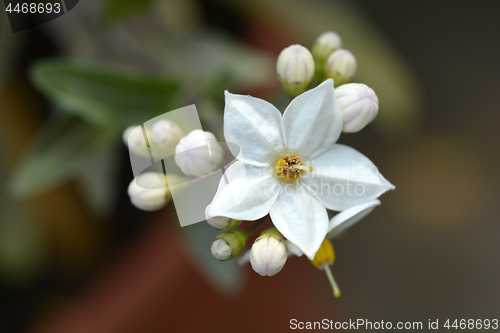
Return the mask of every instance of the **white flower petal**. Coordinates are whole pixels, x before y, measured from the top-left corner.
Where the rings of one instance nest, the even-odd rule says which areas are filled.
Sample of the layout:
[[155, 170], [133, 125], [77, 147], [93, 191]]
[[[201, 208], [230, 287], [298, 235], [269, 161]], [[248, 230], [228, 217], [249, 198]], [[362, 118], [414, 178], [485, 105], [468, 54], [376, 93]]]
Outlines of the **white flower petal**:
[[281, 192], [270, 211], [270, 216], [273, 223], [283, 236], [299, 247], [309, 259], [313, 259], [326, 235], [328, 227], [328, 216], [325, 207], [319, 202], [308, 194], [307, 190], [297, 185], [292, 187], [290, 182]]
[[382, 203], [378, 200], [374, 200], [367, 203], [360, 205], [352, 207], [341, 212], [336, 215], [330, 220], [327, 238], [332, 239], [343, 233], [345, 230], [358, 222], [374, 210], [375, 207]]
[[331, 147], [337, 140], [341, 133], [343, 121], [342, 114], [335, 98], [333, 85], [333, 81], [330, 79], [325, 81], [317, 87], [306, 92], [293, 99], [285, 111], [283, 117], [283, 131], [287, 146], [287, 153], [294, 153], [300, 156], [301, 160], [313, 159]]
[[385, 192], [395, 187], [382, 176], [378, 171], [377, 167], [366, 157], [354, 149], [340, 144], [336, 144], [329, 150], [325, 152], [312, 161], [313, 172], [305, 174], [304, 180], [308, 184], [311, 195], [315, 196], [329, 209], [338, 211], [342, 211], [351, 207], [362, 204], [375, 199]]
[[247, 164], [242, 161], [237, 161], [229, 167], [221, 178], [217, 192], [212, 202], [206, 212], [209, 217], [222, 216], [240, 220], [247, 220], [251, 221], [256, 220], [268, 214], [280, 191], [278, 181], [273, 174], [268, 168], [259, 167]]
[[289, 240], [287, 239], [286, 238], [285, 243], [287, 249], [288, 255], [294, 255], [298, 257], [301, 257], [303, 254], [299, 247]]
[[[256, 165], [265, 166], [270, 164], [276, 155], [282, 154], [284, 147], [284, 143], [281, 131], [281, 113], [271, 104], [264, 100], [248, 96], [232, 94], [226, 91], [225, 96], [224, 125], [224, 135], [227, 142], [237, 144], [241, 150], [242, 155], [246, 162]], [[232, 153], [238, 155], [233, 150], [229, 144]]]

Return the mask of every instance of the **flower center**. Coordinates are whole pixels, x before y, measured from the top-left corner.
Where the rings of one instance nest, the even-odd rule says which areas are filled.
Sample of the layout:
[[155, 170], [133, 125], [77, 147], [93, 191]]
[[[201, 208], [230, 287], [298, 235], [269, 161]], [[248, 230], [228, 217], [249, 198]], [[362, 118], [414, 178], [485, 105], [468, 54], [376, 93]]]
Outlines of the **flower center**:
[[296, 180], [306, 171], [312, 172], [314, 169], [312, 166], [308, 167], [304, 166], [304, 164], [300, 161], [300, 157], [293, 155], [284, 155], [276, 164], [275, 170], [278, 175], [282, 178], [288, 181], [291, 180]]

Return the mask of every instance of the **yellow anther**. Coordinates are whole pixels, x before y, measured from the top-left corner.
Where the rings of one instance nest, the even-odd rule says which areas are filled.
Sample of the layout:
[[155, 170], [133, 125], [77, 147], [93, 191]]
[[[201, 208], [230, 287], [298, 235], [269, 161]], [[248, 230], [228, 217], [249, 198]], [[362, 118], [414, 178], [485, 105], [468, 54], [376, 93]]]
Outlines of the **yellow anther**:
[[329, 265], [333, 264], [335, 260], [335, 254], [333, 246], [331, 242], [326, 238], [325, 238], [322, 243], [314, 258], [311, 262], [313, 266], [319, 269], [322, 269], [323, 264], [326, 264], [325, 263]]
[[334, 263], [335, 259], [335, 254], [334, 249], [332, 244], [329, 240], [325, 238], [320, 247], [313, 260], [310, 261], [313, 266], [321, 270], [324, 270], [331, 285], [333, 290], [333, 295], [337, 298], [341, 296], [341, 292], [331, 272], [330, 267]]
[[307, 167], [300, 161], [300, 157], [293, 155], [284, 155], [281, 159], [277, 161], [275, 169], [276, 173], [282, 178], [288, 181], [291, 180], [296, 180], [306, 171], [312, 172], [315, 169], [312, 167]]

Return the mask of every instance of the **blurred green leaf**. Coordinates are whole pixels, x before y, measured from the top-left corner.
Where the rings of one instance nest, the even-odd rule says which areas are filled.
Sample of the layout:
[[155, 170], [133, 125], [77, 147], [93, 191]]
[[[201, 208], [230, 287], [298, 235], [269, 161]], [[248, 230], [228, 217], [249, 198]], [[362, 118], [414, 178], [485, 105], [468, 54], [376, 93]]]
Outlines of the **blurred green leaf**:
[[211, 245], [214, 239], [220, 232], [207, 224], [205, 221], [194, 225], [187, 226], [180, 229], [187, 242], [189, 249], [201, 271], [214, 286], [219, 290], [227, 294], [231, 294], [236, 292], [241, 289], [244, 277], [243, 276], [241, 267], [238, 265], [236, 260], [222, 262], [214, 258], [211, 253]]
[[[127, 41], [128, 52], [137, 50], [145, 54], [172, 73], [181, 78], [188, 88], [194, 91], [199, 89], [203, 91], [207, 82], [218, 81], [222, 84], [224, 80], [231, 79], [231, 89], [250, 88], [268, 84], [275, 79], [275, 59], [267, 54], [219, 31], [206, 28], [188, 35], [174, 35], [166, 31], [160, 33], [153, 31], [145, 37], [143, 32], [130, 29]], [[225, 85], [222, 91], [218, 92], [219, 96], [223, 96], [223, 91], [229, 88]]]
[[146, 11], [151, 3], [151, 0], [129, 0], [125, 1], [121, 0], [108, 0], [104, 6], [103, 15], [103, 21], [110, 23], [114, 23], [123, 19], [136, 15], [140, 14]]
[[95, 154], [101, 150], [106, 149], [119, 137], [119, 133], [108, 129], [96, 128], [80, 121], [77, 117], [64, 115], [64, 116], [49, 120], [42, 129], [32, 148], [17, 168], [13, 176], [11, 187], [12, 194], [19, 198], [37, 194], [77, 174], [87, 167], [87, 162]]
[[32, 72], [32, 80], [37, 87], [65, 111], [72, 113], [81, 117], [96, 125], [122, 130], [127, 126], [141, 123], [161, 114], [172, 110], [178, 107], [177, 97], [180, 85], [174, 80], [165, 78], [132, 73], [114, 69], [101, 65], [82, 64], [65, 61], [52, 60], [40, 62], [35, 66]]
[[120, 147], [124, 144], [119, 141], [101, 148], [93, 152], [80, 166], [78, 176], [78, 185], [81, 192], [89, 206], [96, 214], [105, 215], [111, 214], [117, 203], [117, 196], [119, 192], [117, 191], [119, 179], [119, 172], [117, 172], [121, 166], [122, 161], [120, 157]]

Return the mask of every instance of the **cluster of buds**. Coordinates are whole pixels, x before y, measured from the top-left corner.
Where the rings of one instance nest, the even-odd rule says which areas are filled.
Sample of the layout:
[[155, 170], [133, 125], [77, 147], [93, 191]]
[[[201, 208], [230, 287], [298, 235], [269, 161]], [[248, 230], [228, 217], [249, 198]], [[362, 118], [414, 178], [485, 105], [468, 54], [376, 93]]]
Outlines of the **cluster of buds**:
[[[301, 257], [303, 253], [297, 245], [286, 239], [282, 235], [274, 226], [265, 230], [257, 237], [249, 250], [239, 256], [238, 261], [240, 265], [250, 263], [253, 270], [261, 276], [274, 276], [282, 270], [289, 256]], [[329, 232], [314, 257], [310, 262], [314, 267], [325, 272], [333, 290], [333, 294], [336, 298], [340, 297], [341, 292], [334, 278], [330, 267], [335, 263], [335, 253], [333, 245], [330, 240], [342, 234], [345, 230], [361, 220], [381, 203], [378, 199], [367, 203], [344, 210], [333, 217], [329, 224]], [[241, 253], [245, 246], [248, 238], [257, 227], [259, 222], [242, 231], [236, 230], [229, 230], [217, 236], [211, 245], [212, 255], [217, 259], [223, 261], [233, 259]], [[222, 224], [228, 228], [240, 226], [241, 221], [231, 225], [229, 218], [217, 217], [226, 222]], [[214, 226], [208, 215], [207, 220], [210, 225]]]
[[129, 148], [130, 152], [138, 156], [149, 158], [151, 150], [158, 152], [167, 151], [169, 152], [173, 150], [183, 135], [182, 131], [178, 125], [168, 120], [159, 120], [153, 124], [151, 128], [137, 125], [128, 127], [123, 134], [123, 140], [125, 144]]
[[[187, 176], [202, 177], [216, 171], [223, 158], [223, 150], [212, 133], [197, 129], [192, 131], [187, 135], [183, 137], [183, 131], [176, 123], [163, 119], [154, 123], [151, 128], [144, 126], [130, 126], [123, 132], [123, 141], [128, 147], [131, 154], [141, 157], [150, 159], [154, 155], [160, 154], [166, 157], [171, 155], [175, 152], [175, 161], [180, 170]], [[168, 203], [170, 194], [166, 180], [166, 176], [162, 173], [146, 172], [133, 179], [129, 186], [128, 193], [132, 204], [141, 210], [152, 211], [159, 210]], [[225, 229], [223, 220], [215, 218], [213, 222], [221, 230]], [[236, 225], [236, 220], [228, 224], [232, 227]], [[173, 174], [168, 176], [178, 179], [177, 175]]]
[[314, 77], [314, 83], [318, 84], [329, 78], [333, 79], [336, 90], [336, 98], [344, 117], [343, 132], [348, 133], [357, 132], [373, 121], [378, 112], [378, 99], [374, 91], [364, 84], [350, 83], [354, 80], [357, 70], [357, 60], [351, 52], [342, 48], [342, 40], [337, 33], [330, 31], [320, 35], [313, 44], [312, 53], [306, 48], [300, 45], [292, 45], [282, 50], [277, 61], [277, 76], [285, 92], [293, 98], [307, 90]]

